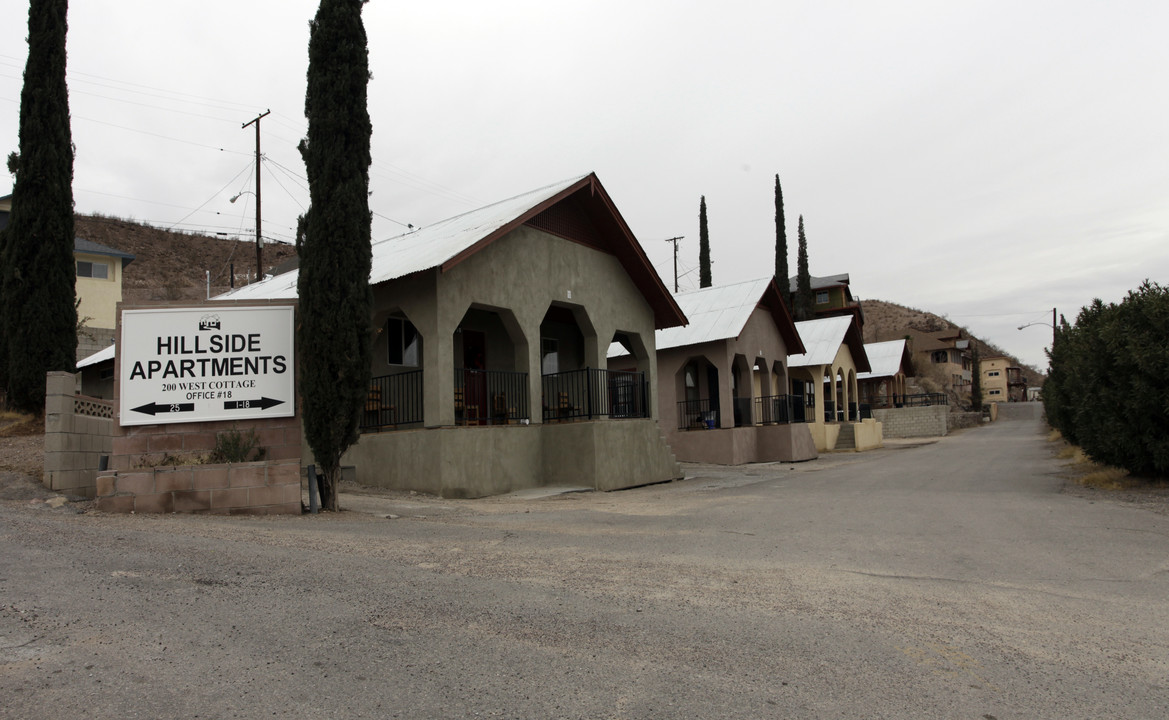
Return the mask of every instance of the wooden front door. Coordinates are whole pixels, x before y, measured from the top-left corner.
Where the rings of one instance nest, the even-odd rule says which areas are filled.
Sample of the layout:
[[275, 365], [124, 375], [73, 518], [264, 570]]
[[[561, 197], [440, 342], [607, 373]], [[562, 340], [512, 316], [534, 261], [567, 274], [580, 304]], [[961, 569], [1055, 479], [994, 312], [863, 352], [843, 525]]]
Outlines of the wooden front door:
[[466, 408], [466, 417], [468, 424], [486, 424], [489, 416], [489, 409], [487, 405], [486, 346], [485, 333], [478, 331], [463, 330], [464, 401]]

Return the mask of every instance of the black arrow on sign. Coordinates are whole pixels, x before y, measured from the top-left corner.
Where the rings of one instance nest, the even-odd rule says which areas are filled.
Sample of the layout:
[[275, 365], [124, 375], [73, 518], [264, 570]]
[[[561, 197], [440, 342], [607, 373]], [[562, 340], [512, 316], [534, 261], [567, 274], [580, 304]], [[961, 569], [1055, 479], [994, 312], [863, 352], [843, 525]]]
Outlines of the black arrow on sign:
[[147, 414], [153, 416], [160, 413], [193, 412], [195, 407], [194, 403], [168, 404], [160, 404], [152, 402], [132, 409], [132, 411]]
[[264, 397], [257, 400], [246, 400], [224, 401], [224, 410], [233, 410], [257, 408], [264, 410], [284, 403], [285, 401]]

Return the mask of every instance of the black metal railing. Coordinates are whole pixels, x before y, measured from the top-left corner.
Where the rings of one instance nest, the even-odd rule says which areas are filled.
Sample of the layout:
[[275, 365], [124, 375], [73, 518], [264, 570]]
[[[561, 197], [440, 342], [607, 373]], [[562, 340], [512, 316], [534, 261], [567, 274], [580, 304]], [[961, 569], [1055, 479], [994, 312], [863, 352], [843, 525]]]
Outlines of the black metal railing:
[[855, 422], [859, 420], [858, 411], [858, 406], [856, 402], [848, 402], [848, 420], [851, 422]]
[[373, 431], [391, 429], [404, 425], [415, 425], [423, 422], [423, 398], [422, 369], [404, 373], [371, 378], [370, 385], [361, 417], [360, 431]]
[[938, 405], [949, 405], [949, 399], [945, 393], [919, 393], [894, 397], [896, 407], [912, 407]]
[[643, 371], [612, 371], [601, 369], [586, 368], [578, 370], [542, 375], [543, 419], [547, 422], [603, 418], [643, 418], [651, 416], [648, 405], [649, 399], [649, 388]]
[[677, 402], [678, 430], [717, 429], [720, 425], [720, 414], [717, 402], [707, 399]]
[[455, 420], [457, 425], [503, 425], [520, 423], [529, 417], [529, 407], [528, 374], [523, 372], [465, 369], [454, 370], [454, 390]]
[[860, 411], [860, 417], [862, 420], [866, 419], [870, 419], [873, 417], [872, 412], [872, 406], [867, 403], [861, 403], [859, 413]]
[[794, 422], [803, 422], [805, 414], [804, 409], [803, 396], [783, 395], [756, 398], [757, 416], [761, 424], [786, 424]]

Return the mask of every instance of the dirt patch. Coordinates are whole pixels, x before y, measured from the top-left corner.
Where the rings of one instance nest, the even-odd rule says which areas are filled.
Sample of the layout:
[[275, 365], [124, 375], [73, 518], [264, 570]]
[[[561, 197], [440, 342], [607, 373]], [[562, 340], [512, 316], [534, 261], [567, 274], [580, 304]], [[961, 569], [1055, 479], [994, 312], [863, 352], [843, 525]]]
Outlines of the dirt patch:
[[1131, 477], [1123, 470], [1099, 465], [1088, 460], [1079, 449], [1060, 441], [1053, 449], [1053, 454], [1058, 458], [1071, 461], [1064, 465], [1062, 475], [1065, 479], [1063, 493], [1093, 501], [1107, 501], [1132, 504], [1159, 514], [1169, 515], [1169, 479], [1161, 478], [1148, 479]]

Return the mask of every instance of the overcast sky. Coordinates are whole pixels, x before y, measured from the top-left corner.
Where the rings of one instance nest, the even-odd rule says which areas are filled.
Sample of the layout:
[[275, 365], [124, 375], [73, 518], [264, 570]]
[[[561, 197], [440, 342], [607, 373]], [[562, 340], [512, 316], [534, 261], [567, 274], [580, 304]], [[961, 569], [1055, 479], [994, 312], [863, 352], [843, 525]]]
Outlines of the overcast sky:
[[[374, 0], [364, 8], [371, 64], [370, 113], [374, 129], [371, 183], [375, 238], [387, 237], [535, 188], [595, 170], [668, 285], [673, 281], [670, 237], [681, 235], [682, 288], [697, 287], [698, 198], [707, 198], [715, 285], [771, 274], [774, 262], [773, 182], [778, 172], [783, 186], [792, 272], [795, 268], [797, 217], [805, 217], [812, 275], [850, 273], [854, 294], [938, 312], [1043, 369], [1050, 328], [1016, 326], [1050, 320], [1051, 307], [1072, 317], [1095, 297], [1116, 302], [1144, 279], [1169, 281], [1169, 2], [785, 2], [625, 0], [567, 4], [533, 0], [399, 2]], [[254, 230], [254, 197], [228, 198], [253, 186], [254, 131], [240, 126], [263, 111], [263, 235], [288, 242], [309, 195], [296, 143], [302, 136], [308, 29], [316, 0], [75, 0], [69, 9], [68, 76], [75, 155], [74, 195], [78, 211], [127, 217], [157, 225], [249, 236]], [[26, 54], [27, 10], [14, 3], [0, 28], [0, 151], [18, 148], [19, 97]], [[0, 195], [10, 193], [11, 177], [3, 176]]]

